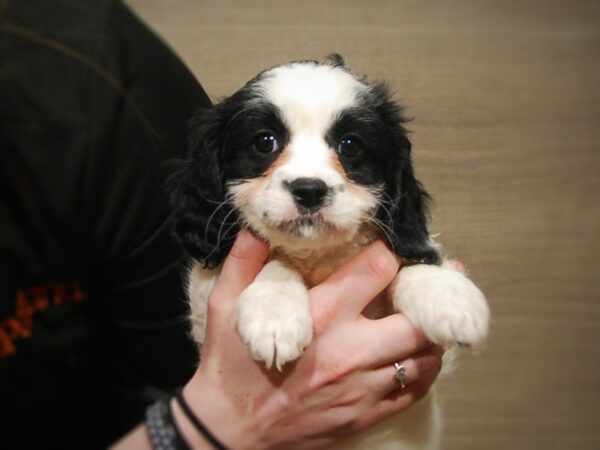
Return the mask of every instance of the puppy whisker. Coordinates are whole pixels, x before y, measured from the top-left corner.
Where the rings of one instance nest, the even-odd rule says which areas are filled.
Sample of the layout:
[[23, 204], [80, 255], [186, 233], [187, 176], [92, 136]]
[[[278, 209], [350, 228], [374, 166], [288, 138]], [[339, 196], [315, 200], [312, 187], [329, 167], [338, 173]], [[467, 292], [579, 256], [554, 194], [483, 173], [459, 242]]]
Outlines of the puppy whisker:
[[392, 250], [394, 250], [394, 242], [392, 238], [393, 232], [393, 230], [381, 221], [374, 217], [370, 217], [366, 220], [370, 223], [376, 226], [382, 233], [386, 239], [390, 246], [392, 246]]
[[225, 202], [222, 202], [209, 199], [201, 195], [198, 195], [199, 198], [206, 202], [210, 204], [219, 205], [220, 205]]
[[204, 240], [206, 242], [208, 242], [208, 234], [210, 226], [211, 221], [215, 218], [216, 214], [226, 205], [228, 204], [229, 200], [227, 199], [222, 202], [221, 201], [211, 214], [208, 219], [205, 227]]
[[234, 227], [242, 222], [241, 218], [237, 218], [233, 223], [232, 221], [228, 227], [223, 234], [223, 228], [227, 222], [227, 220], [231, 215], [235, 213], [235, 209], [231, 209], [227, 214], [221, 224], [217, 233], [216, 243], [210, 253], [208, 254], [207, 259], [211, 257], [219, 248], [224, 238], [227, 239], [234, 236], [227, 236], [227, 233]]

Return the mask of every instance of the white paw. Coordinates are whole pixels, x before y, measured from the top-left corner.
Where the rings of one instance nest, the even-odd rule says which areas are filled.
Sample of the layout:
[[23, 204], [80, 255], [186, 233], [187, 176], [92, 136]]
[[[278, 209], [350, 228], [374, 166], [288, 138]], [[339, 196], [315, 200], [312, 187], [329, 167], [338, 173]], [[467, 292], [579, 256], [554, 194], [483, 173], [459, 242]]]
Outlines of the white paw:
[[308, 294], [304, 285], [296, 281], [283, 282], [255, 281], [241, 294], [238, 305], [238, 331], [242, 339], [249, 347], [254, 358], [265, 363], [266, 367], [270, 368], [274, 361], [278, 370], [282, 369], [283, 365], [298, 358], [312, 339], [312, 321], [310, 314], [308, 299]]
[[453, 269], [452, 264], [445, 263], [442, 267], [429, 265], [417, 265], [406, 267], [400, 271], [393, 292], [394, 307], [405, 314], [414, 325], [421, 329], [432, 342], [446, 346], [457, 344], [475, 346], [481, 343], [487, 337], [489, 324], [489, 309], [484, 295], [475, 284], [462, 273]]

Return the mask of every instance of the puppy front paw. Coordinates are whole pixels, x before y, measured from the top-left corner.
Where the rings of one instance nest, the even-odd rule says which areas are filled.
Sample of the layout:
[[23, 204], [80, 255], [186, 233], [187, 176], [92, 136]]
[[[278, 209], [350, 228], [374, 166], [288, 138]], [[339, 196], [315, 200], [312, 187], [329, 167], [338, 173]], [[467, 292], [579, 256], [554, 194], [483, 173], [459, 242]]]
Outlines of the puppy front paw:
[[239, 299], [237, 325], [239, 333], [242, 339], [249, 347], [254, 359], [264, 362], [267, 368], [271, 367], [274, 361], [278, 370], [282, 369], [283, 365], [298, 358], [312, 339], [312, 325], [306, 288], [301, 284], [292, 282], [286, 283], [277, 283], [266, 281], [255, 281], [242, 294]]
[[410, 266], [401, 270], [395, 283], [392, 296], [395, 308], [405, 314], [414, 325], [421, 329], [432, 342], [445, 346], [456, 344], [472, 347], [482, 343], [487, 338], [489, 323], [489, 309], [484, 295], [478, 287], [462, 273], [447, 263], [443, 266], [421, 265]]

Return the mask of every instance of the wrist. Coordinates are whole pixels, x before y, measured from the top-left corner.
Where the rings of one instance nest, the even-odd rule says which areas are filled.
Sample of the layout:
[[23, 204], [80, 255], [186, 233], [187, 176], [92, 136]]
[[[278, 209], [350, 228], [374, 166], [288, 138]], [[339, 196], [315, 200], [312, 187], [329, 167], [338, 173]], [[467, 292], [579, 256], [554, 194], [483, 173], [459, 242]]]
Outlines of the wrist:
[[[218, 440], [230, 450], [243, 450], [260, 448], [255, 439], [256, 435], [253, 431], [252, 423], [233, 402], [226, 392], [220, 391], [218, 383], [212, 383], [198, 370], [193, 377], [183, 389], [182, 395], [192, 412], [214, 436]], [[195, 450], [215, 450], [215, 446], [211, 444], [207, 438], [191, 421], [174, 398], [172, 399], [173, 413], [182, 434], [191, 448]]]
[[214, 450], [209, 441], [205, 438], [203, 434], [198, 431], [184, 413], [178, 403], [177, 403], [173, 397], [170, 401], [170, 405], [174, 420], [181, 435], [191, 450]]

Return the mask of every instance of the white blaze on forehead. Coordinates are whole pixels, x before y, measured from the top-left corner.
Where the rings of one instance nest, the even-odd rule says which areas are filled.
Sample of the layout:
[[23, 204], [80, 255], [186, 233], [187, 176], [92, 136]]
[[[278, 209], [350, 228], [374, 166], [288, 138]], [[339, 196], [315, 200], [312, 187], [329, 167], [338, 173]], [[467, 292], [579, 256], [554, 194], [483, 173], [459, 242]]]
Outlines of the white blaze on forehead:
[[290, 133], [288, 145], [289, 159], [274, 173], [273, 181], [277, 183], [283, 180], [288, 181], [301, 177], [319, 177], [331, 187], [343, 182], [341, 175], [334, 169], [331, 163], [332, 152], [326, 140], [326, 134], [342, 111], [358, 104], [358, 95], [367, 88], [356, 77], [344, 69], [330, 65], [308, 62], [289, 64], [272, 69], [265, 73], [256, 86], [266, 101], [270, 102], [279, 110]]
[[302, 134], [293, 136], [289, 145], [290, 157], [287, 164], [283, 166], [277, 175], [290, 181], [296, 178], [305, 177], [315, 177], [323, 179], [330, 186], [340, 183], [342, 179], [332, 168], [330, 161], [331, 153], [327, 144], [322, 137], [314, 135]]
[[262, 79], [258, 81], [257, 87], [261, 90], [264, 96], [282, 112], [284, 120], [293, 133], [302, 132], [324, 136], [331, 125], [334, 118], [343, 110], [357, 104], [357, 93], [367, 88], [351, 74], [341, 68], [313, 63], [294, 63], [274, 68], [265, 73]]

